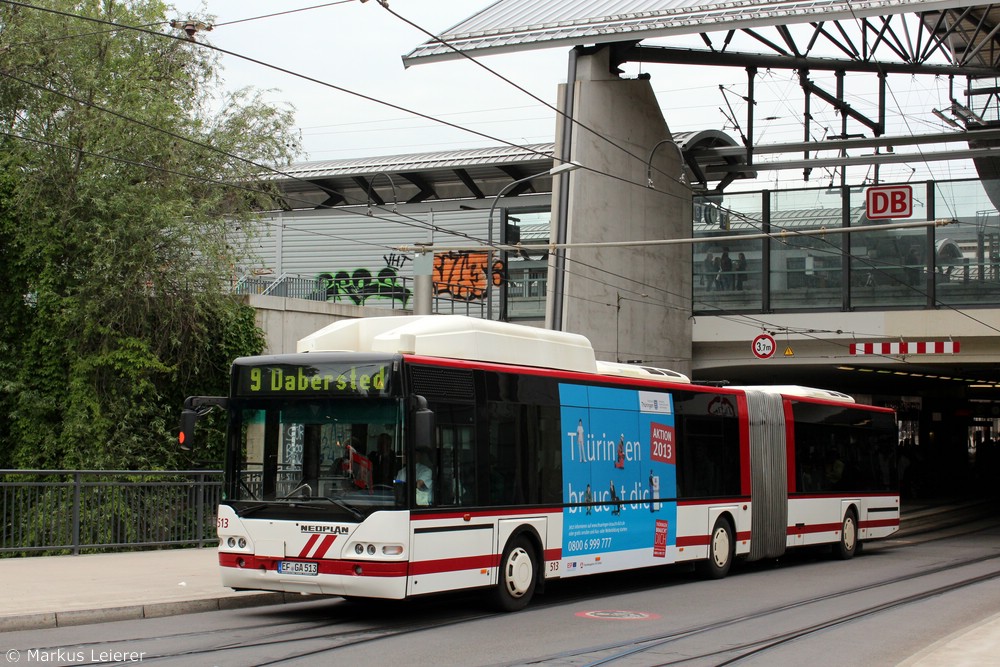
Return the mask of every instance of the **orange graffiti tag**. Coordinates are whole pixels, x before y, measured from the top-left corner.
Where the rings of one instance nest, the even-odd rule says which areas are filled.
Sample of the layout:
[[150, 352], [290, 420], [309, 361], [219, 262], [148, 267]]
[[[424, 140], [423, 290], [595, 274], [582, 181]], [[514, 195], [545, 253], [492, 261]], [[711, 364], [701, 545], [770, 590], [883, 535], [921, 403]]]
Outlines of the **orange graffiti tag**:
[[[435, 254], [434, 261], [433, 278], [434, 290], [436, 294], [450, 293], [453, 298], [467, 301], [482, 300], [486, 295], [486, 269], [489, 261], [487, 252], [448, 252]], [[494, 260], [490, 274], [493, 285], [499, 287], [503, 282], [503, 263], [499, 260]]]

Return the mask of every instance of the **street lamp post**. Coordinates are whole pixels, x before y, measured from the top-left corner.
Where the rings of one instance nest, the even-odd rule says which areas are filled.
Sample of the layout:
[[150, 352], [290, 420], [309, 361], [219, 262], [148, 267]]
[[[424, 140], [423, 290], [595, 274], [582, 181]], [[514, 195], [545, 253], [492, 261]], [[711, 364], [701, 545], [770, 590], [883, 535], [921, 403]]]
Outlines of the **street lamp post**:
[[687, 185], [687, 181], [684, 169], [685, 165], [685, 161], [682, 148], [672, 139], [664, 139], [654, 145], [649, 154], [647, 161], [647, 188], [654, 188], [652, 173], [652, 163], [653, 157], [656, 151], [661, 145], [668, 144], [672, 145], [678, 153], [679, 159], [679, 166], [680, 174], [676, 180], [683, 185]]
[[495, 196], [490, 209], [488, 217], [487, 246], [486, 287], [486, 296], [487, 308], [486, 319], [492, 319], [492, 296], [493, 224], [493, 215], [501, 197], [517, 185], [544, 176], [553, 176], [566, 173], [580, 168], [584, 165], [571, 161], [557, 165], [545, 172], [530, 175], [507, 184]]

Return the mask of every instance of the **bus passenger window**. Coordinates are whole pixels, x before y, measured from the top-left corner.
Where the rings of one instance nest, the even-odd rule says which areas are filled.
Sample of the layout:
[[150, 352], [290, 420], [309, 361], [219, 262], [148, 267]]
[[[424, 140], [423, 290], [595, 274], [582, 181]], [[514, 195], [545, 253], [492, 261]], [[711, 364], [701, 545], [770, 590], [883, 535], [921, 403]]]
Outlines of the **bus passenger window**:
[[463, 406], [438, 404], [433, 406], [436, 417], [438, 447], [433, 465], [435, 490], [433, 504], [441, 506], [462, 506], [475, 504], [476, 500], [474, 408], [470, 406]]

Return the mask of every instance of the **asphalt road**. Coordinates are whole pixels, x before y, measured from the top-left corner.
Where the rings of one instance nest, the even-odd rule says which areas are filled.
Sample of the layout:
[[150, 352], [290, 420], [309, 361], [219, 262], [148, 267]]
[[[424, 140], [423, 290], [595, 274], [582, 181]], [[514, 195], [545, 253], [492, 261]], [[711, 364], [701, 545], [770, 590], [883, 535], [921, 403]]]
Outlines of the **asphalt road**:
[[724, 665], [798, 666], [896, 665], [939, 639], [1000, 612], [1000, 528], [994, 527], [926, 542], [908, 538], [884, 542], [847, 562], [832, 560], [826, 550], [796, 552], [778, 562], [739, 564], [726, 580], [702, 581], [687, 567], [672, 567], [579, 579], [553, 585], [525, 611], [498, 615], [471, 594], [380, 604], [358, 604], [336, 599], [318, 599], [300, 603], [91, 625], [0, 634], [0, 664], [315, 665], [623, 665]]

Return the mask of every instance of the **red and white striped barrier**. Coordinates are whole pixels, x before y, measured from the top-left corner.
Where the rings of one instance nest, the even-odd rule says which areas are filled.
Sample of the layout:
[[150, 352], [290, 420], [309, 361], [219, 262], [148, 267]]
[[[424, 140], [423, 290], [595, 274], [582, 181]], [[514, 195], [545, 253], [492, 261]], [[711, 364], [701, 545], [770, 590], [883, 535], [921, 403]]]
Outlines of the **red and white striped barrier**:
[[864, 343], [851, 343], [851, 355], [893, 355], [916, 354], [957, 354], [960, 350], [960, 343], [956, 341], [922, 341], [918, 342]]

